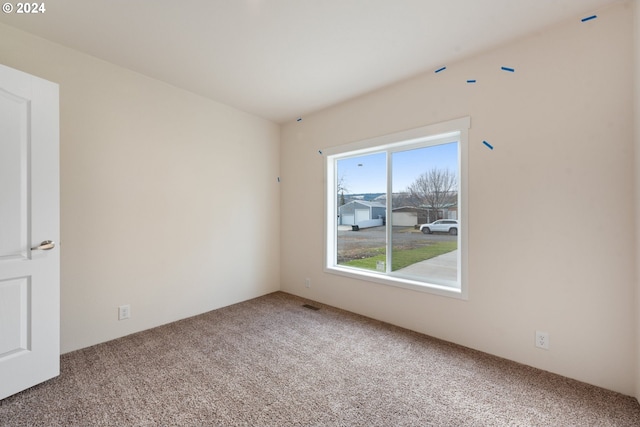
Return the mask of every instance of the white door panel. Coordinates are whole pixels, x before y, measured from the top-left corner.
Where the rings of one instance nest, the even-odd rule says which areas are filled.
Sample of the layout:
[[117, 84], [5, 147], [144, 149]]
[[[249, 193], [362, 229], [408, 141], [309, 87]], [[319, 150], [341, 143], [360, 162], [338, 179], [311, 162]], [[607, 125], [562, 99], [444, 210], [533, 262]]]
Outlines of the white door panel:
[[59, 241], [59, 123], [58, 85], [4, 66], [0, 65], [0, 399], [4, 398], [55, 376], [59, 374], [59, 302], [60, 250], [58, 244], [49, 250], [31, 250], [45, 240]]
[[27, 167], [25, 154], [28, 149], [28, 100], [13, 95], [0, 89], [0, 135], [2, 139], [0, 146], [0, 194], [3, 198], [0, 202], [0, 259], [19, 255], [26, 256], [27, 236], [26, 212], [27, 190]]
[[0, 311], [4, 320], [0, 325], [0, 334], [3, 338], [0, 342], [0, 357], [12, 354], [20, 351], [29, 350], [30, 346], [28, 321], [29, 317], [27, 311], [30, 292], [29, 278], [25, 277], [10, 279], [0, 282]]

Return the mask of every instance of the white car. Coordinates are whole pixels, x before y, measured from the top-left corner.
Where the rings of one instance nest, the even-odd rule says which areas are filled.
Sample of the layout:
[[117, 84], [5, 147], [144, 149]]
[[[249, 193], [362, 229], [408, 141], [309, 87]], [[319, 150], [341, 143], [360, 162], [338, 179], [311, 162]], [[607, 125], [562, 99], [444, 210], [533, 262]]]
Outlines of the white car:
[[441, 219], [428, 224], [424, 224], [420, 225], [420, 230], [425, 234], [430, 234], [434, 232], [443, 232], [448, 233], [452, 235], [458, 235], [458, 221], [449, 219]]

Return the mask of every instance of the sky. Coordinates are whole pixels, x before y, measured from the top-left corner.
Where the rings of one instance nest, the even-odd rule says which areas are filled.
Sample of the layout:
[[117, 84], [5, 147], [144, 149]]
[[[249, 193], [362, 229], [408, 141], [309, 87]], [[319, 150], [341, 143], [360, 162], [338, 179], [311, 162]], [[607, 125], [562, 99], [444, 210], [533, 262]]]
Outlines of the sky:
[[[404, 191], [420, 175], [433, 167], [444, 168], [457, 172], [458, 155], [456, 142], [392, 153], [393, 185], [393, 193]], [[377, 153], [351, 158], [338, 160], [337, 172], [339, 179], [343, 179], [346, 194], [379, 193], [386, 193], [386, 179], [385, 174], [386, 166], [385, 153]]]

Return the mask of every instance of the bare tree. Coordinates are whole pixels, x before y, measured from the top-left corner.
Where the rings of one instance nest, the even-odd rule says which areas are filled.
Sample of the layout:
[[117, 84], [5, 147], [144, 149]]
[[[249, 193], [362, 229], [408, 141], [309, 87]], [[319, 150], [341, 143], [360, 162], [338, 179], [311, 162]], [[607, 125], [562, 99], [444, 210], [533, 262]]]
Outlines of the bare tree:
[[345, 183], [345, 178], [346, 177], [342, 176], [338, 179], [337, 186], [337, 194], [339, 194], [339, 197], [338, 206], [342, 206], [346, 203], [344, 195], [345, 191], [347, 192], [349, 191]]
[[450, 206], [454, 205], [457, 199], [457, 181], [456, 174], [449, 169], [442, 169], [434, 167], [417, 177], [415, 181], [407, 187], [407, 191], [410, 195], [410, 200], [414, 206], [428, 209], [428, 215], [427, 222], [431, 222], [438, 219], [438, 211]]
[[392, 198], [392, 205], [394, 209], [400, 207], [411, 206], [415, 205], [413, 204], [411, 194], [408, 192], [401, 192], [397, 193], [393, 193]]

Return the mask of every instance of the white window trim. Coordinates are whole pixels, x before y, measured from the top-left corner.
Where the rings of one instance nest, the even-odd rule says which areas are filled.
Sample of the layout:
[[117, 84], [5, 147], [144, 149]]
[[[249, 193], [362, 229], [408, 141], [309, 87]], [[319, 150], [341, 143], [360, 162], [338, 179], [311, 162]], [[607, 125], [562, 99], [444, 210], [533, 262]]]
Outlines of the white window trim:
[[[468, 116], [461, 118], [342, 145], [323, 149], [322, 152], [326, 155], [325, 164], [325, 219], [324, 223], [325, 251], [324, 272], [356, 279], [459, 299], [468, 299], [468, 159], [468, 131], [472, 120]], [[405, 150], [420, 146], [431, 140], [441, 140], [454, 135], [459, 142], [458, 158], [459, 178], [459, 219], [464, 226], [460, 228], [458, 255], [459, 277], [460, 289], [440, 284], [414, 280], [410, 278], [397, 276], [389, 273], [381, 273], [348, 267], [335, 264], [337, 249], [337, 215], [337, 199], [333, 191], [329, 191], [329, 185], [334, 186], [336, 181], [335, 158], [347, 153], [354, 156], [371, 153], [376, 148], [382, 151], [394, 151], [401, 147]], [[387, 196], [387, 203], [391, 204], [391, 198]], [[390, 212], [388, 205], [386, 210]]]

